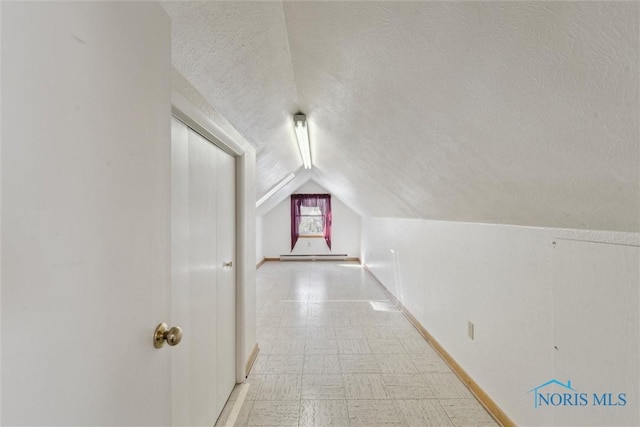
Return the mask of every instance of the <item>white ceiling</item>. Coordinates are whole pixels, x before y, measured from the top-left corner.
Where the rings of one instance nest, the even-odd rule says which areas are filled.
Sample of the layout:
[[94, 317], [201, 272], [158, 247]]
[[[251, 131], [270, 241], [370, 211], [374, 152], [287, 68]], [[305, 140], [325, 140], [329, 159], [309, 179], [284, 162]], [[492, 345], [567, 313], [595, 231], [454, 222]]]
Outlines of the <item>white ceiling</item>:
[[311, 178], [363, 215], [628, 231], [640, 231], [639, 68], [639, 3], [576, 2], [194, 2], [162, 3], [173, 20], [173, 64], [257, 150], [257, 199], [301, 164], [293, 130], [292, 115], [300, 110], [308, 116], [314, 168], [291, 185]]

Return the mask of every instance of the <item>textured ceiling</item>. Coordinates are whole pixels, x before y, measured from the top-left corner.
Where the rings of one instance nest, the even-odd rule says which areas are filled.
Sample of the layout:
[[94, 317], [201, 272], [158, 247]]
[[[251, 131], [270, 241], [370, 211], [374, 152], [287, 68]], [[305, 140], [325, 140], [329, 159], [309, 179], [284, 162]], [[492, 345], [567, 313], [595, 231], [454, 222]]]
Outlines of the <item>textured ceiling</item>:
[[301, 164], [292, 127], [292, 115], [299, 110], [308, 115], [314, 167], [289, 186], [311, 178], [363, 215], [628, 231], [640, 231], [639, 34], [640, 3], [634, 2], [342, 2], [184, 2], [163, 4], [173, 21], [173, 64], [230, 123], [257, 149], [257, 199]]

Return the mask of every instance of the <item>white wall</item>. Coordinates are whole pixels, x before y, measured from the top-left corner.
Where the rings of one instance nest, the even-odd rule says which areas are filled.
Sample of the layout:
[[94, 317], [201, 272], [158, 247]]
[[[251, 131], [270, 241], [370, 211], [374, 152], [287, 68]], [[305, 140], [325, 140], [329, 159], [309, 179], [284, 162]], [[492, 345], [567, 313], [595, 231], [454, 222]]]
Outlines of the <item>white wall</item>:
[[[242, 265], [241, 280], [243, 284], [239, 298], [242, 302], [238, 320], [239, 333], [238, 338], [238, 344], [244, 350], [241, 355], [243, 361], [248, 361], [257, 343], [256, 324], [256, 273], [255, 264], [251, 258], [256, 251], [256, 228], [255, 187], [256, 157], [255, 150], [249, 144], [242, 159], [240, 168], [241, 177], [240, 181], [244, 189], [242, 193], [245, 207], [243, 217], [239, 218], [243, 223], [242, 246], [238, 256], [242, 258]], [[238, 380], [246, 375], [245, 366], [238, 366]]]
[[[495, 402], [519, 425], [549, 425], [554, 423], [553, 409], [534, 409], [532, 395], [526, 392], [559, 374], [564, 382], [568, 379], [554, 370], [558, 352], [566, 349], [565, 343], [554, 339], [554, 312], [557, 321], [558, 309], [554, 311], [554, 300], [557, 296], [558, 281], [568, 269], [568, 262], [558, 257], [553, 241], [558, 238], [603, 242], [640, 244], [638, 233], [619, 233], [401, 219], [363, 218], [362, 260], [379, 280], [392, 292]], [[577, 322], [587, 329], [597, 322], [592, 338], [597, 343], [600, 336], [613, 334], [620, 338], [632, 336], [622, 351], [637, 364], [638, 351], [639, 265], [637, 248], [631, 248], [632, 254], [623, 266], [618, 266], [627, 279], [621, 283], [575, 283], [583, 298], [601, 300], [601, 287], [606, 286], [629, 299], [630, 304], [622, 315], [628, 325], [612, 324], [613, 318], [600, 318], [595, 312], [589, 317], [572, 308], [572, 300], [555, 302], [566, 307]], [[584, 385], [595, 376], [605, 377], [625, 374], [622, 367], [595, 365], [597, 371], [571, 377], [576, 386]], [[638, 401], [638, 373], [627, 372], [630, 378], [627, 391], [635, 406]], [[594, 250], [606, 260], [614, 259], [610, 254], [611, 245], [596, 245]], [[467, 320], [475, 323], [475, 341], [467, 338]], [[631, 411], [631, 424], [640, 421], [636, 405]], [[588, 361], [590, 354], [579, 354], [580, 362]], [[574, 415], [574, 423], [587, 423]]]
[[[236, 164], [237, 170], [236, 174], [238, 197], [242, 199], [244, 209], [237, 208], [237, 222], [240, 226], [238, 231], [237, 250], [238, 269], [237, 274], [238, 287], [237, 292], [237, 348], [239, 363], [235, 370], [238, 384], [246, 379], [246, 364], [250, 357], [254, 348], [257, 344], [256, 325], [256, 270], [253, 256], [256, 251], [256, 241], [255, 236], [256, 232], [255, 189], [255, 167], [256, 161], [254, 148], [242, 139], [245, 150], [244, 155], [238, 158]], [[240, 137], [238, 135], [234, 140], [238, 141]]]
[[263, 251], [263, 244], [262, 240], [263, 236], [263, 231], [262, 222], [263, 224], [262, 216], [258, 216], [256, 219], [256, 234], [255, 232], [256, 240], [256, 263], [260, 262], [264, 258]]
[[[275, 258], [285, 254], [293, 254], [298, 255], [305, 254], [346, 254], [352, 257], [359, 257], [360, 251], [361, 218], [347, 206], [336, 198], [332, 196], [332, 247], [330, 251], [324, 239], [318, 238], [300, 238], [291, 253], [290, 212], [290, 198], [287, 198], [262, 217], [262, 222], [263, 231], [262, 235], [263, 255], [268, 258]], [[300, 187], [296, 192], [297, 194], [312, 193], [329, 193], [314, 182], [310, 181]]]
[[[2, 236], [3, 212], [2, 204], [3, 199], [2, 194], [2, 175], [0, 172], [0, 236]], [[2, 246], [0, 243], [0, 308], [2, 305], [2, 289], [3, 285], [2, 262]], [[3, 123], [2, 106], [2, 83], [0, 83], [0, 130], [3, 129], [2, 121]], [[2, 388], [0, 385], [0, 425], [2, 422]], [[2, 163], [2, 140], [3, 136], [0, 136], [0, 166]], [[2, 60], [3, 62], [2, 55], [0, 55], [0, 82], [2, 82]], [[2, 317], [0, 314], [0, 344], [2, 341]], [[2, 6], [0, 3], [0, 27], [2, 20]], [[0, 46], [2, 46], [2, 40], [3, 36], [2, 31], [0, 31]], [[1, 363], [0, 364], [0, 378], [2, 375]]]

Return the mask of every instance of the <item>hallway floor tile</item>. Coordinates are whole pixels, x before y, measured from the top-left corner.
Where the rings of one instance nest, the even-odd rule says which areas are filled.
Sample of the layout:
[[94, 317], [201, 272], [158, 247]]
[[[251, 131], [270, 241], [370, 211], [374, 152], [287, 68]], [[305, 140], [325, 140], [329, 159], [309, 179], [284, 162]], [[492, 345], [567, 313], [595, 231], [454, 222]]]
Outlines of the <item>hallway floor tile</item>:
[[355, 263], [311, 262], [268, 262], [257, 271], [257, 339], [261, 350], [246, 382], [236, 387], [215, 426], [497, 426], [495, 422], [435, 351], [391, 302], [372, 276]]

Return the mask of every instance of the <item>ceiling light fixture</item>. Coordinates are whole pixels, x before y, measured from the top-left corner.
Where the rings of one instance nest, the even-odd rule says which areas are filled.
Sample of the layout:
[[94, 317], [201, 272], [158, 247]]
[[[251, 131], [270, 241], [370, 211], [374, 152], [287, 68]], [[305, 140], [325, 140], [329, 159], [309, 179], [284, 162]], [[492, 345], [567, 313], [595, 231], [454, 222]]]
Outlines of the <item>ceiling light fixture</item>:
[[294, 126], [299, 147], [303, 163], [305, 169], [310, 169], [312, 165], [309, 138], [306, 117], [304, 114], [299, 113], [299, 114], [294, 115]]
[[286, 177], [272, 188], [261, 198], [256, 202], [256, 208], [258, 207], [273, 195], [281, 189], [287, 184], [295, 177], [295, 173], [292, 173]]

